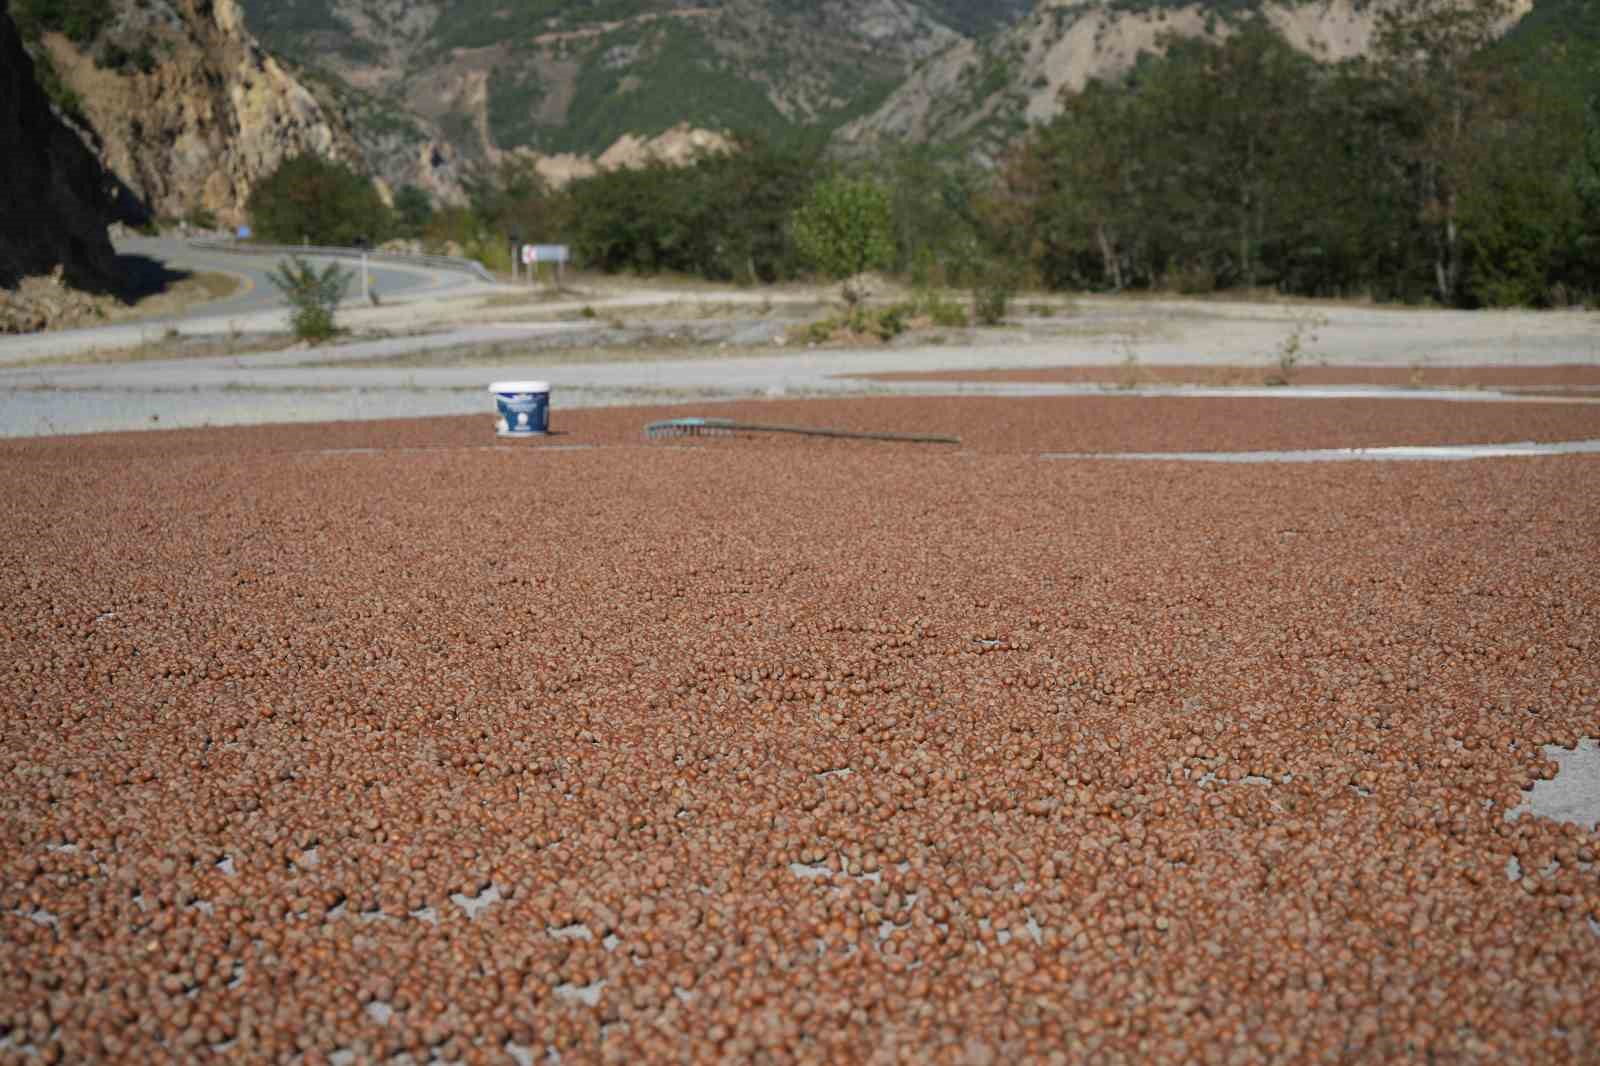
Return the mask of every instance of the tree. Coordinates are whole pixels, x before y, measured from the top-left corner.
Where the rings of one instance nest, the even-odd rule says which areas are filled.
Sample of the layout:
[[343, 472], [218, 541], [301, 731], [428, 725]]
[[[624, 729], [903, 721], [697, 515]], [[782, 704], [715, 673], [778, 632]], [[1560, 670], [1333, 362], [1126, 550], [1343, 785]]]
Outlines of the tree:
[[1135, 90], [1092, 80], [1082, 92], [1067, 99], [1061, 116], [1032, 135], [1007, 163], [983, 204], [984, 228], [1001, 256], [1032, 262], [1045, 284], [1057, 288], [1077, 285], [1122, 290], [1141, 272], [1148, 274], [1148, 259], [1137, 252], [1145, 232], [1158, 215], [1146, 206], [1145, 158], [1152, 148], [1138, 122]]
[[268, 279], [285, 297], [291, 308], [290, 322], [293, 333], [300, 339], [316, 342], [331, 338], [337, 332], [335, 315], [354, 278], [354, 274], [331, 262], [321, 272], [299, 256], [291, 256], [268, 274]]
[[1379, 15], [1378, 55], [1387, 77], [1399, 88], [1417, 119], [1409, 146], [1418, 216], [1431, 234], [1435, 293], [1441, 303], [1454, 304], [1460, 301], [1463, 257], [1459, 214], [1464, 190], [1475, 180], [1481, 157], [1480, 131], [1506, 90], [1509, 70], [1478, 60], [1513, 20], [1511, 0], [1411, 0], [1384, 8]]
[[406, 184], [397, 189], [394, 200], [394, 216], [395, 228], [400, 235], [413, 238], [421, 235], [434, 215], [434, 206], [427, 191], [415, 185]]
[[992, 206], [1013, 221], [1007, 229], [1028, 239], [1026, 252], [1049, 285], [1084, 283], [1118, 288], [1164, 282], [1186, 290], [1283, 282], [1293, 250], [1308, 243], [1325, 194], [1336, 190], [1323, 176], [1345, 170], [1339, 157], [1345, 135], [1309, 118], [1327, 118], [1330, 78], [1262, 22], [1249, 22], [1222, 42], [1167, 40], [1165, 56], [1144, 61], [1122, 84], [1094, 82], [1066, 101], [1062, 115], [1034, 135], [1004, 173]]
[[657, 162], [638, 169], [608, 170], [574, 183], [568, 188], [572, 199], [573, 243], [584, 264], [610, 273], [628, 271], [647, 275], [672, 268], [686, 234], [692, 229], [681, 216], [685, 203], [673, 188], [675, 177], [669, 167]]
[[[791, 230], [797, 248], [803, 258], [832, 279], [847, 280], [867, 270], [886, 269], [892, 264], [895, 250], [893, 216], [889, 191], [870, 179], [834, 176], [821, 181], [792, 216]], [[857, 295], [847, 283], [845, 297], [853, 304]]]
[[284, 161], [274, 172], [255, 186], [246, 205], [256, 234], [265, 240], [289, 244], [305, 242], [321, 245], [352, 246], [363, 239], [376, 243], [387, 237], [391, 223], [390, 214], [372, 183], [341, 163], [310, 155], [303, 155]]
[[503, 160], [490, 178], [470, 185], [469, 190], [474, 212], [500, 242], [516, 234], [531, 243], [553, 243], [560, 240], [565, 214], [557, 209], [558, 196], [539, 172], [534, 161], [524, 156], [510, 155]]
[[896, 244], [896, 269], [909, 273], [917, 285], [959, 284], [972, 280], [981, 257], [979, 207], [986, 175], [980, 166], [953, 148], [903, 145], [890, 149], [877, 171], [890, 193]]
[[696, 271], [713, 279], [731, 279], [746, 283], [773, 282], [795, 276], [800, 268], [789, 226], [790, 217], [813, 185], [820, 148], [776, 145], [756, 133], [736, 137], [733, 150], [705, 156], [683, 174], [694, 200], [714, 207], [704, 220], [707, 226], [706, 259], [695, 266]]
[[716, 280], [773, 281], [794, 275], [798, 264], [789, 232], [789, 217], [810, 185], [816, 157], [815, 151], [773, 147], [758, 138], [740, 137], [731, 151], [705, 153], [683, 168], [656, 162], [641, 168], [607, 171], [569, 185], [571, 243], [586, 264], [610, 272], [628, 270], [644, 273], [675, 270]]
[[1576, 242], [1587, 282], [1600, 287], [1600, 92], [1596, 92], [1587, 102], [1581, 154], [1574, 166], [1573, 185], [1581, 207], [1579, 233]]

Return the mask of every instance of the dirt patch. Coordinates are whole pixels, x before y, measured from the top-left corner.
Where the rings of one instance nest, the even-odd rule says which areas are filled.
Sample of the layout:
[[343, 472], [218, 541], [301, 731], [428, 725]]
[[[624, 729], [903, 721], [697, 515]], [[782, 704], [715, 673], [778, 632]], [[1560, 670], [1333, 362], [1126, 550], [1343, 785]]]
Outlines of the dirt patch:
[[[1313, 386], [1366, 385], [1391, 387], [1481, 389], [1552, 393], [1575, 392], [1600, 392], [1600, 365], [1550, 365], [1538, 366], [1415, 367], [1303, 366], [1288, 373], [1289, 384]], [[1207, 366], [1147, 365], [1135, 363], [1130, 365], [967, 370], [867, 374], [854, 377], [869, 381], [1023, 383], [1135, 385], [1256, 386], [1283, 384], [1284, 372], [1276, 366]]]
[[653, 315], [647, 324], [629, 326], [623, 318], [596, 317], [595, 324], [542, 336], [536, 334], [497, 344], [411, 351], [381, 358], [339, 358], [335, 352], [328, 359], [300, 364], [305, 367], [358, 367], [366, 369], [408, 369], [446, 367], [549, 366], [604, 362], [645, 362], [684, 359], [732, 358], [770, 353], [786, 334], [783, 325], [769, 320], [679, 321], [669, 325]]

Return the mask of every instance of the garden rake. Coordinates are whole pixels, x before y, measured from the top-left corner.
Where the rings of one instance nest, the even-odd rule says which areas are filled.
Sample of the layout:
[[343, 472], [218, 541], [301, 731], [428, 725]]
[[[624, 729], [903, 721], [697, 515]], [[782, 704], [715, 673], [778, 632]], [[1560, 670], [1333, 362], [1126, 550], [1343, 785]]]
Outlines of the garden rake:
[[960, 445], [960, 438], [953, 436], [862, 431], [756, 423], [723, 418], [688, 417], [654, 422], [645, 427], [646, 437], [653, 440], [687, 436], [731, 436], [741, 433], [767, 433], [910, 443], [924, 443]]

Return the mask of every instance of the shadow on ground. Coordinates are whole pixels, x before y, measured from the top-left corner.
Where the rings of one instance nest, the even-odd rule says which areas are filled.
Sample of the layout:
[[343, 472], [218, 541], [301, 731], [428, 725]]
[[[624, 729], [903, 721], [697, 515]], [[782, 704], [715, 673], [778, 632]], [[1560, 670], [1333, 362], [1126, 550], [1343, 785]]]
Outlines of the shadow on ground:
[[164, 293], [177, 284], [193, 277], [193, 272], [173, 268], [159, 260], [136, 254], [119, 254], [115, 261], [118, 283], [112, 294], [130, 306], [146, 298]]

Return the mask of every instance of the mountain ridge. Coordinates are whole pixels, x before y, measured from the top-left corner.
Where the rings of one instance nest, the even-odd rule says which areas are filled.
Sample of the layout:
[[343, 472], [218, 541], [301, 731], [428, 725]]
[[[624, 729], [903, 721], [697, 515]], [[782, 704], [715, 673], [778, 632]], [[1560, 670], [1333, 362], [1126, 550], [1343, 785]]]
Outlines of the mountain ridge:
[[509, 7], [499, 0], [465, 0], [446, 11], [441, 0], [245, 0], [252, 28], [291, 59], [410, 127], [414, 144], [438, 141], [479, 162], [513, 149], [598, 155], [626, 135], [650, 137], [681, 125], [759, 133], [771, 139], [817, 136], [870, 111], [895, 88], [916, 63], [975, 33], [1023, 15], [1028, 0], [832, 0], [803, 4], [787, 0], [604, 0], [582, 5], [544, 0]]
[[[925, 62], [875, 111], [841, 127], [835, 138], [842, 147], [858, 151], [901, 140], [969, 143], [980, 156], [992, 158], [1031, 125], [1043, 124], [1061, 112], [1063, 95], [1081, 91], [1088, 82], [1124, 75], [1141, 57], [1160, 54], [1165, 37], [1218, 40], [1243, 18], [1263, 17], [1293, 48], [1325, 61], [1335, 62], [1372, 53], [1382, 12], [1408, 0], [1218, 0], [1185, 3], [1172, 0], [1046, 0], [1027, 16], [988, 39], [963, 43]], [[1514, 23], [1533, 9], [1534, 0], [1509, 0]]]

